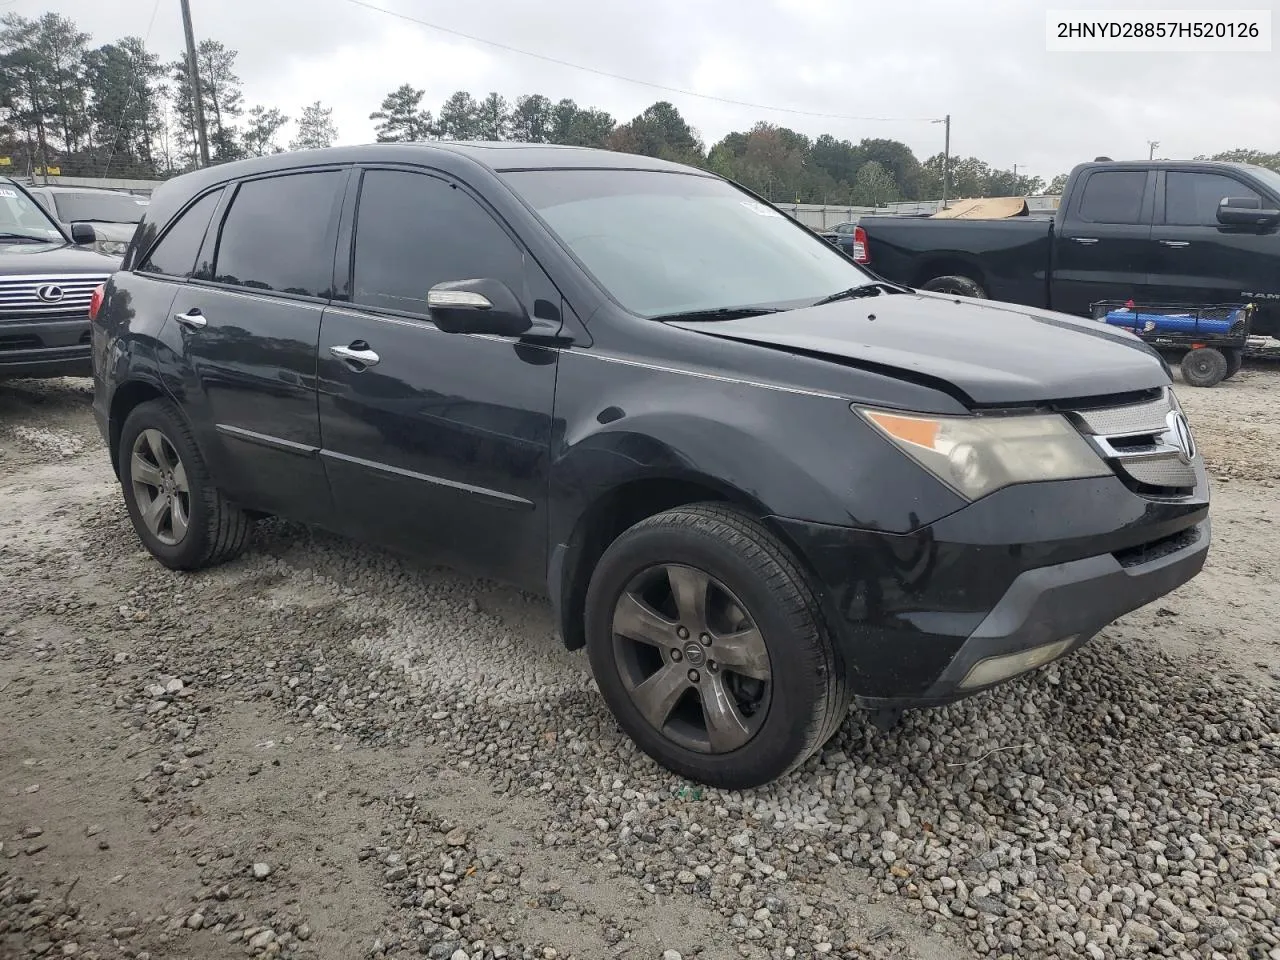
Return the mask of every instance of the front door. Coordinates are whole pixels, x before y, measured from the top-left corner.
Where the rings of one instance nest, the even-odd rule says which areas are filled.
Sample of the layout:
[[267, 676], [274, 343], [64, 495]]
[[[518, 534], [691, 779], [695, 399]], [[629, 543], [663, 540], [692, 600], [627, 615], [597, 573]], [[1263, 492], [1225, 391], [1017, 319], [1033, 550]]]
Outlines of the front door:
[[426, 306], [427, 289], [442, 281], [481, 278], [501, 280], [537, 315], [559, 315], [559, 293], [514, 238], [464, 186], [425, 172], [396, 169], [366, 169], [360, 178], [348, 303], [325, 309], [319, 343], [319, 403], [322, 458], [331, 482], [338, 521], [353, 535], [440, 559], [448, 564], [531, 588], [546, 584], [548, 466], [558, 351], [509, 338], [445, 333], [432, 324]]
[[319, 460], [320, 438], [315, 386], [317, 341], [323, 309], [331, 289], [337, 224], [347, 170], [327, 169], [251, 180], [238, 185], [213, 241], [209, 260], [173, 299], [170, 339], [176, 338], [185, 361], [183, 387], [193, 421], [211, 426], [204, 443], [217, 481], [230, 497], [246, 506], [318, 523], [330, 520], [328, 483]]
[[1070, 197], [1061, 232], [1055, 237], [1050, 301], [1054, 311], [1089, 316], [1092, 304], [1103, 299], [1144, 299], [1147, 295], [1151, 256], [1150, 243], [1155, 174], [1142, 170], [1097, 170], [1087, 173], [1084, 184]]
[[1152, 282], [1155, 297], [1167, 302], [1195, 304], [1238, 303], [1256, 299], [1261, 311], [1255, 322], [1255, 332], [1280, 336], [1280, 323], [1271, 317], [1272, 297], [1280, 298], [1280, 272], [1275, 268], [1280, 241], [1275, 226], [1260, 231], [1258, 227], [1219, 225], [1216, 211], [1223, 197], [1260, 199], [1264, 207], [1276, 207], [1276, 199], [1262, 197], [1259, 191], [1239, 178], [1215, 171], [1165, 171], [1163, 213], [1153, 230], [1154, 260]]

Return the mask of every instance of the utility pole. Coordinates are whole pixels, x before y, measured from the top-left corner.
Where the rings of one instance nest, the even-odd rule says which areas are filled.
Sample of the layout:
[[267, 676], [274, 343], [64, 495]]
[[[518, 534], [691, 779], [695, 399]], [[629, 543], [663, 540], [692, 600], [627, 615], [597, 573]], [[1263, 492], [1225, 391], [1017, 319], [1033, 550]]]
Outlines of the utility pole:
[[1155, 150], [1161, 143], [1158, 141], [1148, 140], [1149, 148], [1149, 161], [1154, 159], [1154, 154]]
[[935, 120], [934, 123], [942, 122], [945, 126], [944, 147], [944, 163], [942, 183], [942, 209], [947, 209], [948, 189], [950, 166], [950, 133], [951, 119], [949, 113], [941, 120]]
[[180, 0], [186, 42], [189, 77], [197, 132], [200, 166], [207, 167], [210, 163], [201, 89], [199, 78], [197, 56], [190, 11], [189, 0]]

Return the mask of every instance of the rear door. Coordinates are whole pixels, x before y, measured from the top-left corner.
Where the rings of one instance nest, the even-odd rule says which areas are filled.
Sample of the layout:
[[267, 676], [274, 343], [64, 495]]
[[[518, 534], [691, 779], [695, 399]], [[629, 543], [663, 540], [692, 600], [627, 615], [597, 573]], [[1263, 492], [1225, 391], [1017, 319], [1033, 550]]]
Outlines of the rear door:
[[182, 358], [182, 389], [189, 416], [199, 426], [211, 469], [228, 495], [248, 507], [318, 522], [330, 519], [328, 483], [318, 457], [320, 439], [316, 400], [316, 351], [322, 311], [331, 293], [337, 225], [348, 170], [330, 167], [289, 172], [247, 180], [227, 188], [219, 225], [210, 233], [195, 276], [175, 297], [167, 339]]
[[1082, 181], [1073, 192], [1059, 233], [1055, 239], [1051, 291], [1051, 308], [1064, 313], [1089, 315], [1091, 304], [1102, 299], [1144, 299], [1148, 294], [1152, 255], [1150, 244], [1154, 203], [1155, 172], [1138, 169], [1097, 169], [1084, 171]]
[[1258, 294], [1280, 294], [1280, 235], [1274, 226], [1260, 230], [1256, 227], [1219, 225], [1216, 211], [1223, 198], [1260, 198], [1267, 207], [1280, 206], [1275, 198], [1264, 196], [1258, 188], [1231, 173], [1202, 170], [1169, 170], [1161, 172], [1161, 203], [1153, 233], [1153, 291], [1157, 299], [1177, 303], [1237, 303], [1257, 298], [1261, 306], [1268, 299]]

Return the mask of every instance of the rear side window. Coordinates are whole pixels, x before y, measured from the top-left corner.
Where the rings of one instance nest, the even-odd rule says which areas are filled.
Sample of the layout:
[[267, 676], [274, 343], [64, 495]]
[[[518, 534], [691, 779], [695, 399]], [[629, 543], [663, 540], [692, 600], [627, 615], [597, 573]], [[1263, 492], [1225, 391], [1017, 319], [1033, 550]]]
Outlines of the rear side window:
[[1078, 216], [1088, 222], [1118, 224], [1141, 224], [1142, 201], [1148, 174], [1144, 171], [1104, 171], [1091, 174], [1086, 182]]
[[353, 303], [377, 308], [427, 314], [426, 298], [429, 287], [444, 281], [483, 278], [501, 280], [518, 296], [522, 294], [523, 256], [520, 248], [486, 210], [466, 192], [430, 175], [398, 171], [372, 170], [364, 175], [359, 201], [355, 242]]
[[1224, 198], [1252, 198], [1261, 200], [1260, 194], [1233, 178], [1217, 174], [1172, 171], [1166, 174], [1166, 204], [1165, 223], [1172, 225], [1200, 225], [1217, 226], [1217, 208]]
[[212, 215], [223, 190], [218, 189], [202, 197], [184, 211], [153, 247], [147, 257], [136, 269], [140, 272], [154, 274], [188, 280], [194, 273], [196, 259]]
[[222, 283], [268, 291], [327, 298], [330, 294], [338, 202], [346, 176], [342, 171], [324, 171], [294, 174], [245, 182], [239, 187], [222, 226], [217, 249], [213, 280]]

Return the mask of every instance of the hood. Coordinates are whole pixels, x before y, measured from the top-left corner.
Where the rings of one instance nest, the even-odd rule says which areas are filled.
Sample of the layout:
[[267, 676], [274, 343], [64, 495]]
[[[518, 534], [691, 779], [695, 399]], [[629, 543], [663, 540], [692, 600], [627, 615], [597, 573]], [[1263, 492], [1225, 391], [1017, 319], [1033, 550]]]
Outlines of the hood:
[[6, 243], [0, 240], [0, 277], [7, 275], [27, 275], [37, 272], [54, 274], [95, 274], [112, 273], [119, 265], [119, 258], [104, 255], [88, 247], [83, 247], [59, 241], [46, 243]]
[[674, 327], [774, 348], [824, 355], [859, 367], [888, 368], [914, 380], [947, 384], [964, 394], [973, 406], [1017, 405], [1139, 391], [1169, 383], [1166, 367], [1158, 355], [1138, 339], [1101, 323], [1022, 306], [921, 293], [889, 294], [722, 322], [671, 322]]

